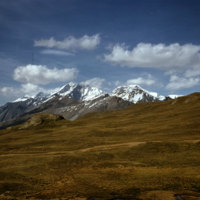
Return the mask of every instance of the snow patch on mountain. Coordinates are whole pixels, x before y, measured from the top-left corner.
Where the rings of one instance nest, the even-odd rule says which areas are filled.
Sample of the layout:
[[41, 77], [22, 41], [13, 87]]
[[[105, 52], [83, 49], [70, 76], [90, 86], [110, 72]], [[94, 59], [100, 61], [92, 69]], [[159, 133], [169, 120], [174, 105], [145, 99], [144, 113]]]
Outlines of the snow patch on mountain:
[[12, 101], [12, 103], [21, 102], [25, 101], [31, 98], [34, 98], [31, 96], [26, 96], [26, 95], [23, 97], [15, 99], [17, 100]]
[[171, 95], [167, 95], [172, 99], [174, 99], [182, 96], [184, 95], [180, 95], [172, 94]]
[[104, 94], [104, 93], [103, 91], [99, 89], [94, 87], [89, 87], [91, 88], [85, 87], [87, 88], [83, 88], [82, 91], [83, 95], [82, 96], [82, 100], [85, 101], [89, 101], [97, 98]]

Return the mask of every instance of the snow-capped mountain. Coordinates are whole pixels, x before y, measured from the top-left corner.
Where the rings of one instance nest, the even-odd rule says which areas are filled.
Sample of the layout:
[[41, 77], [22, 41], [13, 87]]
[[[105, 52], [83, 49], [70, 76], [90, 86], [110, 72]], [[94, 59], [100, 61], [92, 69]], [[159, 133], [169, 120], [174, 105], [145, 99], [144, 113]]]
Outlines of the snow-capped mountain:
[[95, 87], [89, 86], [91, 85], [82, 84], [78, 84], [71, 82], [68, 84], [63, 86], [59, 91], [52, 95], [63, 96], [67, 96], [75, 99], [81, 101], [89, 101], [99, 97], [100, 96], [104, 94], [105, 93], [101, 90]]
[[163, 99], [163, 96], [159, 96], [158, 94], [154, 92], [150, 92], [144, 89], [137, 85], [130, 85], [126, 86], [120, 86], [113, 90], [113, 92], [111, 94], [112, 96], [116, 96], [121, 98], [127, 101], [129, 101], [133, 103], [142, 102], [151, 102], [161, 100]]
[[40, 92], [34, 96], [26, 95], [11, 102], [11, 103], [22, 102], [27, 102], [32, 103], [36, 106], [42, 103], [50, 97], [50, 94], [42, 92]]
[[27, 112], [45, 102], [49, 96], [49, 94], [44, 94], [46, 93], [39, 92], [38, 94], [34, 96], [30, 96], [26, 95], [24, 97], [16, 99], [15, 101], [6, 103], [6, 104], [0, 107], [0, 122], [3, 121], [10, 120], [16, 117], [20, 116], [26, 112]]
[[[24, 97], [16, 99], [16, 100], [12, 102], [8, 102], [8, 103], [0, 107], [0, 122], [10, 120], [16, 117], [18, 117], [22, 115], [27, 112], [31, 111], [31, 110], [36, 108], [42, 104], [46, 103], [52, 100], [59, 102], [60, 101], [65, 97], [71, 98], [81, 102], [90, 101], [99, 97], [104, 94], [103, 91], [102, 91], [97, 88], [84, 84], [79, 84], [71, 82], [58, 89], [56, 93], [52, 94], [41, 92], [34, 96], [30, 96], [26, 95]], [[54, 98], [57, 97], [59, 98]]]
[[35, 98], [34, 97], [27, 95], [23, 95], [25, 96], [15, 99], [17, 100], [12, 101], [13, 103], [26, 101], [27, 100], [31, 98]]
[[99, 97], [100, 96], [104, 94], [105, 93], [101, 90], [97, 88], [89, 86], [89, 85], [73, 83], [74, 82], [71, 82], [63, 86], [55, 92], [51, 94], [49, 93], [40, 92], [34, 96], [26, 95], [13, 101], [12, 103], [21, 102], [25, 102], [27, 101], [32, 103], [36, 106], [48, 101], [56, 96], [61, 97], [69, 97], [79, 101], [89, 101]]
[[[25, 96], [14, 101], [6, 104], [0, 107], [0, 122], [11, 120], [15, 118], [20, 118], [20, 116], [26, 116], [24, 120], [29, 118], [32, 114], [40, 112], [46, 112], [50, 113], [59, 114], [66, 118], [72, 120], [77, 118], [80, 116], [89, 112], [95, 112], [105, 110], [109, 110], [125, 108], [130, 105], [134, 103], [141, 102], [148, 102], [161, 101], [171, 99], [169, 96], [168, 98], [161, 96], [154, 92], [150, 92], [144, 89], [137, 85], [122, 86], [118, 87], [110, 94], [106, 94], [101, 90], [95, 87], [90, 86], [82, 83], [79, 84], [71, 82], [58, 89], [56, 93], [50, 94], [41, 92], [36, 95], [31, 97]], [[23, 121], [21, 118], [19, 122]]]
[[78, 101], [70, 97], [66, 96], [61, 97], [59, 96], [55, 96], [46, 101], [38, 106], [24, 113], [17, 117], [13, 117], [13, 119], [9, 121], [6, 121], [0, 122], [0, 129], [19, 124], [24, 122], [28, 120], [33, 114], [40, 113], [58, 114], [69, 120], [74, 120], [83, 115], [91, 112], [95, 112], [109, 110], [113, 110], [122, 109], [126, 108], [132, 104], [132, 103], [128, 101], [124, 101], [124, 100], [118, 97], [112, 96], [105, 94], [106, 95], [102, 95], [95, 99], [88, 101]]

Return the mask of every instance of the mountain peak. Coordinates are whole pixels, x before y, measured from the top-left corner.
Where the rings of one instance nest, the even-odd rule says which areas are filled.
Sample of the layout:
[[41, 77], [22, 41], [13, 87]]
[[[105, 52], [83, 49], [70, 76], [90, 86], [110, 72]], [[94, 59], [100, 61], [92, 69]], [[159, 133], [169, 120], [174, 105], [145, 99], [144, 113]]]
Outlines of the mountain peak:
[[70, 82], [62, 87], [52, 94], [48, 94], [44, 92], [40, 92], [33, 97], [27, 96], [18, 99], [11, 103], [6, 104], [0, 108], [0, 122], [13, 119], [22, 115], [28, 112], [27, 116], [31, 115], [33, 111], [36, 113], [45, 111], [56, 114], [60, 114], [69, 119], [75, 119], [84, 114], [97, 111], [106, 110], [119, 109], [124, 108], [134, 103], [141, 102], [145, 102], [164, 101], [172, 98], [168, 97], [161, 96], [154, 92], [150, 92], [144, 89], [138, 85], [128, 85], [120, 86], [113, 90], [112, 94], [106, 94], [101, 90], [88, 84], [84, 83], [79, 83]]
[[18, 98], [11, 102], [13, 102], [13, 103], [26, 101], [27, 100], [31, 98], [32, 98], [34, 97], [29, 95], [25, 95], [22, 97]]
[[72, 82], [70, 82], [62, 87], [58, 92], [53, 95], [56, 96], [54, 95], [63, 96], [68, 96], [77, 100], [86, 101], [88, 101], [98, 97], [105, 93], [103, 93], [103, 91], [95, 87], [93, 87], [87, 84], [79, 83], [79, 84]]
[[124, 87], [128, 87], [138, 89], [144, 89], [142, 87], [136, 84], [131, 84]]
[[148, 91], [144, 89], [138, 85], [126, 85], [124, 86], [120, 86], [113, 90], [112, 94], [110, 95], [115, 96], [116, 96], [121, 98], [127, 101], [134, 102], [132, 103], [143, 102], [150, 102], [158, 100], [157, 93], [153, 93]]

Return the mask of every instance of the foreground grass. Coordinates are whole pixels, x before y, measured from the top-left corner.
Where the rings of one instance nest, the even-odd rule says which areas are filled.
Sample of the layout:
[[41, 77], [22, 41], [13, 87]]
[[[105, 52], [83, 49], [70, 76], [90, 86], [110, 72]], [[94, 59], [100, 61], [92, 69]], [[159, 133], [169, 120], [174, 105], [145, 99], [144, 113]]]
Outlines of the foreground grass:
[[188, 200], [196, 200], [200, 198], [200, 102], [200, 94], [194, 94], [190, 96], [178, 99], [174, 101], [135, 105], [125, 110], [89, 114], [73, 122], [63, 120], [59, 121], [46, 121], [42, 124], [24, 129], [22, 125], [9, 129], [0, 131], [0, 199], [73, 199], [95, 197], [95, 199], [109, 199], [119, 196], [125, 198], [147, 200], [174, 200], [174, 194], [179, 193]]

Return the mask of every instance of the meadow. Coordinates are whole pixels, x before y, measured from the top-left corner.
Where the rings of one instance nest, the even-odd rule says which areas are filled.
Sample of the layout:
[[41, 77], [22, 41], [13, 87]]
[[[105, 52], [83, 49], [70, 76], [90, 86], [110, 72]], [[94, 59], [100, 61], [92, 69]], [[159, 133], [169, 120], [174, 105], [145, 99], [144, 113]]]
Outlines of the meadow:
[[126, 109], [117, 111], [109, 111], [93, 113], [88, 114], [74, 121], [70, 121], [49, 117], [49, 114], [38, 114], [32, 119], [24, 124], [8, 128], [0, 131], [0, 199], [21, 199], [19, 200], [29, 199], [33, 200], [40, 199], [69, 199], [76, 200], [93, 199], [97, 200], [116, 199], [155, 200], [176, 200], [174, 194], [180, 194], [184, 200], [200, 200], [200, 93], [195, 93], [191, 95], [164, 102], [144, 103], [140, 103], [133, 105]]

